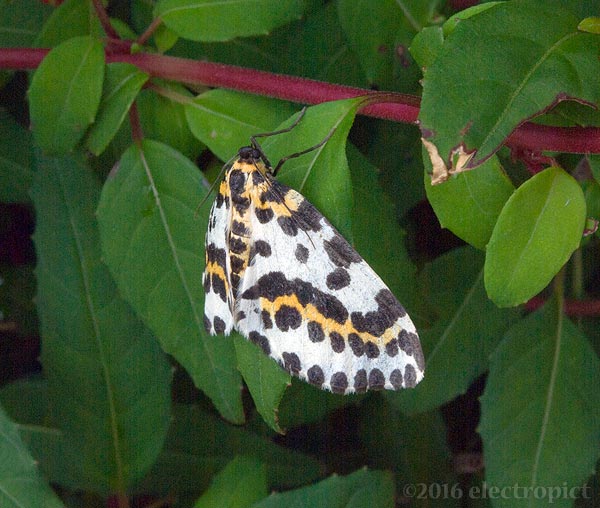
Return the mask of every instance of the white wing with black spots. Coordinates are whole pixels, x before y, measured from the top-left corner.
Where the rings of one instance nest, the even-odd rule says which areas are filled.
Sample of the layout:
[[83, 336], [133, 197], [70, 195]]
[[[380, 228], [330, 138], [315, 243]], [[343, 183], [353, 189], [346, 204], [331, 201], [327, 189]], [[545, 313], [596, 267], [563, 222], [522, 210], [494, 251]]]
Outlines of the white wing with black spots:
[[253, 342], [290, 372], [316, 386], [338, 393], [364, 392], [369, 389], [395, 389], [414, 386], [423, 378], [424, 360], [415, 327], [402, 306], [372, 269], [320, 213], [298, 193], [274, 180], [265, 164], [266, 159], [256, 147], [246, 147], [239, 150], [239, 158], [227, 171], [214, 204], [207, 234], [207, 266], [204, 277], [206, 295], [205, 324], [210, 334], [228, 334], [233, 327]]

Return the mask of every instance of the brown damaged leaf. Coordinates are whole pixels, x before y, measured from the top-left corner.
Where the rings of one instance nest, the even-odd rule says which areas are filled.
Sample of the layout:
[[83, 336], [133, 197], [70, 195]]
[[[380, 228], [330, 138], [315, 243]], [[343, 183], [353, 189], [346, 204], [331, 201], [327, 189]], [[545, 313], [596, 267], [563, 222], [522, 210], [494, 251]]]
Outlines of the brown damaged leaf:
[[437, 185], [446, 181], [451, 175], [466, 171], [471, 170], [467, 165], [473, 155], [473, 152], [469, 153], [465, 152], [462, 145], [451, 151], [451, 166], [449, 169], [439, 153], [437, 147], [431, 142], [422, 137], [420, 138], [429, 156], [432, 166], [432, 176], [431, 185]]

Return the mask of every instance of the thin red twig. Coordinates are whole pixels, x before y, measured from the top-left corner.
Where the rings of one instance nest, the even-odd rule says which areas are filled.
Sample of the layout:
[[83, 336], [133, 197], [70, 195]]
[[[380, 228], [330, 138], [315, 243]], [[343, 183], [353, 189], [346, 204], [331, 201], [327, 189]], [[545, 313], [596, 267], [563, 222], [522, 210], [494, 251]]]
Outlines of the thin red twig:
[[111, 24], [110, 19], [107, 13], [101, 0], [92, 0], [97, 16], [105, 32], [109, 38], [120, 39], [120, 37]]
[[[334, 84], [293, 76], [278, 74], [230, 65], [145, 53], [130, 54], [122, 53], [111, 53], [107, 55], [107, 62], [128, 62], [156, 77], [178, 81], [183, 83], [227, 88], [307, 104], [313, 104], [352, 97], [378, 94], [370, 90]], [[517, 128], [509, 137], [506, 143], [524, 150], [581, 153], [600, 153], [600, 127], [553, 127], [533, 124], [528, 122]], [[414, 123], [418, 117], [420, 99], [415, 96], [396, 94], [397, 102], [389, 102], [390, 93], [384, 93], [381, 98], [387, 102], [371, 104], [360, 110], [361, 114], [407, 123]], [[37, 67], [48, 50], [28, 48], [1, 48], [0, 53], [0, 69], [32, 69]]]
[[[564, 302], [564, 313], [569, 316], [586, 317], [596, 317], [600, 316], [600, 300], [570, 300], [566, 299]], [[534, 311], [542, 306], [547, 302], [543, 297], [534, 297], [525, 304], [525, 308], [530, 311]]]

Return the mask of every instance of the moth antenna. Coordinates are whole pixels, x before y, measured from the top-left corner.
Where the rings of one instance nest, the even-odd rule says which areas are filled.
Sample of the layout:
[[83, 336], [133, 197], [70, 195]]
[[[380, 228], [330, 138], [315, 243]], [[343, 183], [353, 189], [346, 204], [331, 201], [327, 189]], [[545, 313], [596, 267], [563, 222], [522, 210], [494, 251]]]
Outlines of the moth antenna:
[[217, 176], [210, 186], [207, 193], [202, 199], [196, 208], [194, 214], [194, 220], [197, 220], [199, 212], [202, 207], [206, 202], [213, 192], [217, 185], [221, 183], [223, 176], [226, 170], [230, 166], [232, 162], [237, 156], [237, 155], [228, 160], [223, 166], [219, 172]]
[[317, 144], [302, 151], [295, 153], [289, 155], [280, 159], [276, 166], [273, 170], [273, 175], [275, 176], [283, 164], [287, 161], [291, 159], [296, 158], [319, 148], [326, 144], [333, 135], [337, 127], [338, 126], [334, 126], [322, 141]]

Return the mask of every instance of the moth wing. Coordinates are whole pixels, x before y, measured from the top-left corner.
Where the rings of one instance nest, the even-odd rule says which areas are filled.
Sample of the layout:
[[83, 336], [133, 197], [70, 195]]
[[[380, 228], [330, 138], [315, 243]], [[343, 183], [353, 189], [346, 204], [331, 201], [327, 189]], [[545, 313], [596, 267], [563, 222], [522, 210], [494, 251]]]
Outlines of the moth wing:
[[230, 284], [230, 266], [227, 243], [229, 232], [229, 225], [230, 203], [225, 189], [222, 185], [211, 208], [205, 242], [206, 252], [205, 256], [206, 264], [203, 276], [203, 284], [205, 295], [204, 327], [212, 335], [223, 334], [228, 336], [234, 324], [232, 313], [232, 302]]
[[402, 306], [375, 272], [321, 214], [302, 195], [272, 180], [273, 190], [292, 212], [290, 217], [274, 213], [272, 219], [263, 224], [252, 210], [252, 240], [249, 263], [242, 279], [235, 303], [236, 328], [292, 373], [316, 386], [338, 393], [362, 392], [371, 389], [412, 387], [422, 379], [424, 364], [420, 343], [414, 325]]

